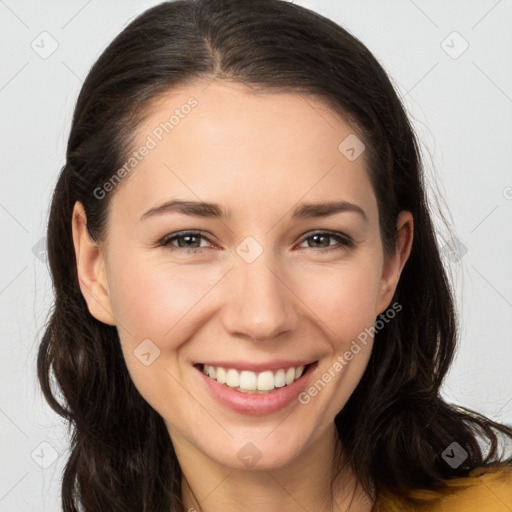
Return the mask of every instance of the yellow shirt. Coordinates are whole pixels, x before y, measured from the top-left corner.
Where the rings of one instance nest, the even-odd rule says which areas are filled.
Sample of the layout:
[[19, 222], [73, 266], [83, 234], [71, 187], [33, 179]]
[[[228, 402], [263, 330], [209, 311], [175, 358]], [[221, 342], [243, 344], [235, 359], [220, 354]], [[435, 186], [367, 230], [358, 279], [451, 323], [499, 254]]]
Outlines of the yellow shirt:
[[409, 497], [415, 500], [396, 496], [388, 491], [382, 492], [379, 496], [372, 512], [512, 512], [512, 466], [502, 466], [498, 468], [477, 468], [470, 472], [469, 476], [446, 480], [447, 487], [438, 491], [418, 489], [410, 492]]

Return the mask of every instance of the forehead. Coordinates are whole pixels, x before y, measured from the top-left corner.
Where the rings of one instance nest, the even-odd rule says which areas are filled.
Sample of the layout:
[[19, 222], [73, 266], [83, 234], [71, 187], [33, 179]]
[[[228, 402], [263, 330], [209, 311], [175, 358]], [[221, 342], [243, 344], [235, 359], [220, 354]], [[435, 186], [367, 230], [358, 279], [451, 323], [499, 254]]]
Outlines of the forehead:
[[133, 168], [116, 194], [125, 197], [133, 207], [151, 206], [161, 200], [176, 197], [229, 203], [235, 207], [273, 208], [292, 204], [302, 199], [368, 201], [373, 192], [368, 178], [364, 150], [357, 159], [349, 159], [344, 152], [344, 141], [356, 137], [355, 130], [342, 118], [317, 99], [297, 93], [256, 93], [239, 84], [220, 82], [199, 82], [173, 89], [153, 102], [137, 132], [133, 150], [139, 153]]
[[[344, 133], [349, 134], [355, 131], [349, 124], [331, 109], [319, 98], [297, 92], [257, 92], [241, 84], [215, 81], [208, 83], [196, 82], [173, 90], [168, 94], [161, 95], [151, 103], [145, 121], [139, 130], [139, 137], [152, 133], [159, 140], [172, 132], [177, 137], [189, 127], [193, 129], [198, 137], [203, 136], [205, 140], [223, 148], [242, 143], [246, 146], [257, 145], [264, 141], [270, 149], [293, 143], [300, 137], [301, 144], [306, 151], [312, 145], [319, 150], [319, 142], [326, 137], [342, 137]], [[325, 141], [330, 145], [333, 140]]]

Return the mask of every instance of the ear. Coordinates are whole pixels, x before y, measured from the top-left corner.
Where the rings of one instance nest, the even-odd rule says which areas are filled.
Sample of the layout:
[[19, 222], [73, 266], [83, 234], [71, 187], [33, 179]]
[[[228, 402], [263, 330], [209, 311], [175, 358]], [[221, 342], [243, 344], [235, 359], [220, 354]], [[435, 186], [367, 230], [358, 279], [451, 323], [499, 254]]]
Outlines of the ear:
[[394, 253], [390, 254], [384, 263], [381, 279], [379, 296], [377, 301], [376, 316], [382, 313], [389, 307], [399, 281], [401, 272], [410, 254], [413, 240], [414, 224], [412, 213], [408, 211], [401, 211], [397, 220], [397, 233], [396, 244]]
[[99, 245], [92, 240], [87, 229], [87, 220], [85, 211], [83, 206], [80, 202], [76, 202], [74, 206], [72, 217], [72, 229], [73, 241], [76, 258], [76, 262], [77, 274], [81, 291], [88, 306], [89, 311], [93, 317], [102, 322], [109, 325], [115, 325], [115, 319], [113, 315], [110, 299], [104, 259], [102, 251]]

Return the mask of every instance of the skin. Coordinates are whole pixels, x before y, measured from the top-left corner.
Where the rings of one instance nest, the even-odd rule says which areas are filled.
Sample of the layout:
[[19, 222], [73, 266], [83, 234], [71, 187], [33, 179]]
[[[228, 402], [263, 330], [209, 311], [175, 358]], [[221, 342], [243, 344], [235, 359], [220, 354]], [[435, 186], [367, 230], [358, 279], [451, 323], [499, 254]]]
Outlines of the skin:
[[[372, 504], [349, 469], [343, 470], [334, 496], [329, 491], [333, 454], [340, 449], [333, 421], [361, 379], [371, 352], [372, 340], [306, 405], [295, 402], [284, 410], [261, 416], [242, 415], [221, 405], [203, 389], [194, 362], [227, 359], [258, 361], [281, 359], [319, 360], [310, 382], [314, 382], [346, 352], [359, 333], [374, 325], [376, 317], [388, 308], [412, 245], [413, 221], [410, 211], [399, 213], [396, 251], [385, 259], [380, 233], [377, 203], [366, 168], [365, 153], [350, 162], [337, 147], [354, 129], [319, 101], [293, 93], [255, 94], [240, 85], [214, 81], [208, 85], [198, 82], [174, 90], [153, 105], [138, 132], [136, 148], [141, 146], [154, 129], [193, 95], [199, 104], [177, 124], [114, 190], [109, 208], [106, 239], [95, 245], [85, 230], [86, 216], [80, 202], [73, 211], [73, 234], [81, 289], [92, 315], [104, 323], [117, 326], [129, 373], [141, 394], [164, 418], [183, 472], [183, 498], [187, 509], [236, 511], [245, 511], [347, 510], [370, 511]], [[140, 219], [146, 211], [174, 198], [218, 203], [231, 212], [226, 219], [196, 217], [175, 212]], [[301, 202], [342, 201], [352, 202], [364, 210], [367, 220], [355, 212], [343, 212], [323, 218], [291, 219], [291, 211]], [[197, 238], [179, 251], [179, 239], [172, 242], [175, 251], [157, 244], [165, 236], [186, 229], [203, 231], [208, 239]], [[160, 355], [147, 367], [133, 354], [139, 343], [148, 338], [160, 349]], [[264, 252], [249, 264], [235, 250], [248, 235], [258, 241]], [[262, 456], [252, 468], [246, 468], [236, 454], [248, 441], [254, 444]], [[343, 247], [336, 238], [311, 239], [313, 229], [345, 234], [354, 240], [354, 247]], [[200, 245], [203, 252], [193, 253], [190, 249]], [[341, 250], [325, 251], [337, 245]]]

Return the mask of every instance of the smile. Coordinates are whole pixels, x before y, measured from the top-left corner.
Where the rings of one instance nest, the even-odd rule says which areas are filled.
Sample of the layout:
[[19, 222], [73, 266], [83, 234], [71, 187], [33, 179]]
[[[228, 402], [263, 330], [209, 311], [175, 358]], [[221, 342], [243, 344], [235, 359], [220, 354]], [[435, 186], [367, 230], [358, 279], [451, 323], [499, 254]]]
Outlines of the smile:
[[256, 363], [252, 361], [211, 361], [194, 364], [195, 373], [207, 394], [224, 407], [245, 415], [266, 415], [278, 412], [290, 406], [296, 406], [300, 405], [297, 397], [306, 387], [315, 374], [314, 370], [318, 365], [318, 361], [299, 360], [291, 361], [281, 360]]
[[272, 392], [277, 388], [281, 388], [290, 385], [302, 376], [307, 366], [302, 365], [295, 367], [281, 368], [275, 371], [269, 370], [257, 373], [249, 370], [245, 370], [239, 371], [233, 368], [216, 367], [204, 364], [202, 368], [203, 373], [211, 379], [243, 393], [258, 394], [263, 394]]

